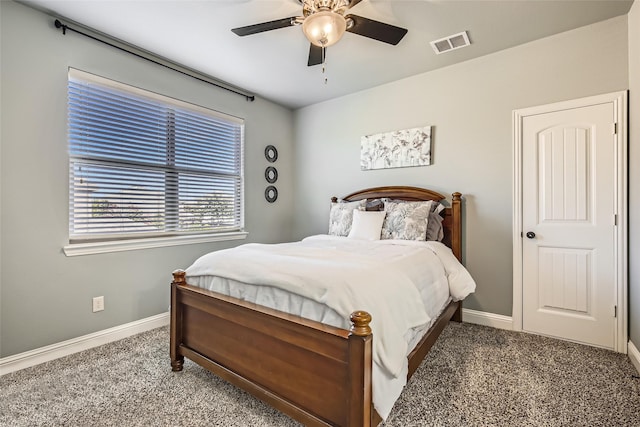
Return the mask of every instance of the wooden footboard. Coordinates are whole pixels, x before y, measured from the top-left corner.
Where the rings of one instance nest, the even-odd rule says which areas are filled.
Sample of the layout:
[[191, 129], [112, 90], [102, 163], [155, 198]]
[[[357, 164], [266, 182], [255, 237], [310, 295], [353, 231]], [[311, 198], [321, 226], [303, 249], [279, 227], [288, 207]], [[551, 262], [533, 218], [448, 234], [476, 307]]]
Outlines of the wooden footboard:
[[353, 312], [351, 331], [329, 326], [187, 285], [182, 270], [174, 273], [171, 300], [171, 364], [174, 371], [181, 370], [185, 356], [226, 380], [244, 389], [274, 407], [306, 425], [370, 426], [373, 412], [371, 392], [372, 350], [372, 337], [369, 325], [370, 315], [365, 312]]

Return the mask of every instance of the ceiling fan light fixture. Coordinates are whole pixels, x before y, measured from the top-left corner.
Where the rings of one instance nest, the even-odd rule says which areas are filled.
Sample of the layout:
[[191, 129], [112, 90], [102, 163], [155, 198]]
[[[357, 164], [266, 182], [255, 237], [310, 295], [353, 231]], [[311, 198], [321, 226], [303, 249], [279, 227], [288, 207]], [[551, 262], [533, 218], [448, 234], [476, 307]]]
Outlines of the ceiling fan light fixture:
[[347, 25], [344, 16], [330, 10], [320, 11], [306, 17], [302, 25], [302, 30], [309, 41], [313, 44], [319, 47], [328, 47], [338, 42], [345, 32]]

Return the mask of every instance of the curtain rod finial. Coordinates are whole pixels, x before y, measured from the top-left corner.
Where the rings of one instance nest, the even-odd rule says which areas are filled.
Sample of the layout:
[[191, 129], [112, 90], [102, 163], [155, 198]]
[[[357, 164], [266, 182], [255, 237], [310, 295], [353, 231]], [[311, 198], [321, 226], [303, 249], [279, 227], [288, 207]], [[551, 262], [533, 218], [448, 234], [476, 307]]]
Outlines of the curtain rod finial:
[[62, 24], [60, 20], [56, 19], [54, 23], [55, 27], [58, 28], [62, 28], [63, 35], [66, 35], [67, 26], [63, 24]]

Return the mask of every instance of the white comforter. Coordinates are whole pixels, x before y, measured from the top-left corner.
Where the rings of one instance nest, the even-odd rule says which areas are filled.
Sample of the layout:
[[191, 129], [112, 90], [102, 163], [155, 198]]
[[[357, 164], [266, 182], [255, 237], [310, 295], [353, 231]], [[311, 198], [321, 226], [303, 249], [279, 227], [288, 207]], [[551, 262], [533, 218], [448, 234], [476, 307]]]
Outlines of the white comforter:
[[422, 289], [436, 282], [447, 282], [451, 296], [455, 300], [462, 299], [475, 290], [475, 284], [466, 270], [457, 260], [449, 248], [438, 242], [420, 242], [395, 240], [365, 241], [325, 235], [308, 237], [300, 242], [270, 245], [260, 244], [247, 244], [231, 249], [213, 252], [203, 256], [187, 269], [187, 279], [198, 276], [216, 276], [248, 284], [273, 286], [326, 305], [346, 319], [354, 310], [366, 310], [372, 315], [371, 327], [374, 332], [374, 363], [388, 379], [396, 379], [392, 398], [377, 399], [374, 386], [374, 404], [381, 416], [386, 417], [405, 383], [409, 342], [406, 338], [411, 330], [425, 326], [431, 322], [421, 298]]

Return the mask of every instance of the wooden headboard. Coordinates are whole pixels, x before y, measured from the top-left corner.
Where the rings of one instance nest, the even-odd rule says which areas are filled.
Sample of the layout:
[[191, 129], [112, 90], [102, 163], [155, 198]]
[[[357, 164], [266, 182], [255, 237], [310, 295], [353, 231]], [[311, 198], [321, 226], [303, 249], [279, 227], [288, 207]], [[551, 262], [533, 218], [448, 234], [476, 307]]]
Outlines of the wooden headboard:
[[[366, 199], [373, 199], [386, 198], [410, 201], [425, 201], [432, 200], [440, 202], [447, 198], [443, 195], [434, 191], [417, 187], [403, 186], [387, 186], [383, 187], [376, 187], [358, 191], [341, 198], [344, 201], [356, 201]], [[446, 208], [442, 213], [444, 218], [443, 222], [444, 236], [443, 243], [450, 247], [457, 258], [462, 262], [462, 236], [461, 193], [455, 191], [452, 195], [451, 206]], [[337, 198], [333, 197], [331, 202], [338, 202]]]

